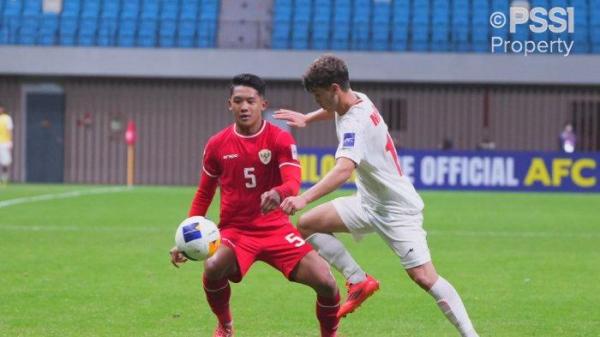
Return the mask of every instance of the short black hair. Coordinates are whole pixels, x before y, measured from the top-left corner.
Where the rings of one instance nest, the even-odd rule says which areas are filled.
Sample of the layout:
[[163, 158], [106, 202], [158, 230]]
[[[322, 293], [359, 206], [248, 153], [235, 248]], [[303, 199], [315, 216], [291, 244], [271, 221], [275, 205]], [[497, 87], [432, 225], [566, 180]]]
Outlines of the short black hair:
[[343, 91], [347, 91], [350, 87], [349, 74], [347, 66], [342, 59], [332, 54], [324, 54], [313, 62], [303, 76], [303, 84], [306, 90], [310, 92], [317, 88], [322, 88], [327, 89], [334, 83], [339, 85]]
[[266, 84], [263, 79], [256, 75], [247, 73], [245, 73], [234, 76], [231, 82], [230, 91], [232, 95], [234, 87], [239, 86], [245, 86], [250, 87], [254, 89], [258, 92], [260, 96], [264, 97], [266, 92]]

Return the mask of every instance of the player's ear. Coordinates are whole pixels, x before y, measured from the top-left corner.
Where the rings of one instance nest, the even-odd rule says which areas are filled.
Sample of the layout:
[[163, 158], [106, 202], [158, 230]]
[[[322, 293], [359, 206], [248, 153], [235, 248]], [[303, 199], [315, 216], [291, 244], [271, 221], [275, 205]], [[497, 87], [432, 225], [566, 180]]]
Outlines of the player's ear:
[[330, 87], [330, 93], [334, 94], [338, 94], [340, 92], [341, 88], [338, 83], [332, 83]]
[[266, 110], [267, 109], [269, 105], [269, 101], [263, 97], [261, 100], [262, 107], [262, 111]]
[[227, 99], [227, 107], [229, 111], [232, 111], [232, 101], [231, 97]]

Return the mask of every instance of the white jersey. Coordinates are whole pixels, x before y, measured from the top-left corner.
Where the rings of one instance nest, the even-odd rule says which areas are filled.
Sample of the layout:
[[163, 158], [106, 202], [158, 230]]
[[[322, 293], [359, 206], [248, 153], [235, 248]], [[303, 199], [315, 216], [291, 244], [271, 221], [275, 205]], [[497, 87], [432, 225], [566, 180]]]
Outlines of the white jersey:
[[383, 219], [393, 218], [394, 214], [418, 214], [423, 210], [424, 204], [408, 177], [403, 174], [392, 139], [388, 132], [388, 128], [375, 106], [367, 96], [361, 93], [354, 92], [361, 99], [342, 116], [335, 114], [336, 129], [339, 143], [335, 156], [336, 159], [342, 157], [350, 159], [356, 164], [356, 183], [359, 197], [366, 210]]

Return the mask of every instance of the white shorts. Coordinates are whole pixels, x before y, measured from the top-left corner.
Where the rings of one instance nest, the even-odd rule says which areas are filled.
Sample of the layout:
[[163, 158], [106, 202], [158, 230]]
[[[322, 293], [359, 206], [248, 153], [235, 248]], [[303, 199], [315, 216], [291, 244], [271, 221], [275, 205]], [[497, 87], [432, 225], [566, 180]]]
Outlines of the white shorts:
[[0, 166], [10, 166], [12, 162], [11, 148], [7, 145], [9, 144], [0, 144]]
[[426, 238], [426, 232], [423, 228], [423, 216], [421, 212], [415, 215], [397, 215], [391, 220], [385, 220], [365, 210], [361, 203], [360, 197], [356, 196], [336, 198], [332, 203], [343, 222], [355, 239], [358, 240], [366, 234], [376, 232], [400, 258], [402, 264], [405, 269], [413, 268], [424, 264], [431, 261], [431, 257]]

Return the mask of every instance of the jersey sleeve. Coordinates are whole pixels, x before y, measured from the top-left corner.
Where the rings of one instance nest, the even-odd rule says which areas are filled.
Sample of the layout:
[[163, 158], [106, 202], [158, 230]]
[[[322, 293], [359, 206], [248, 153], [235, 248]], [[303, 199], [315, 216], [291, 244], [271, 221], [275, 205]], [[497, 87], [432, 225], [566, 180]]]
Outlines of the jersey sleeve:
[[300, 167], [300, 164], [298, 158], [298, 153], [296, 143], [293, 137], [290, 133], [286, 132], [281, 132], [278, 136], [276, 142], [276, 153], [278, 164], [280, 168], [284, 166], [289, 165], [293, 166]]
[[207, 174], [210, 177], [215, 178], [221, 175], [221, 170], [219, 163], [217, 153], [217, 146], [213, 138], [211, 138], [206, 145], [204, 150], [202, 168], [203, 172]]
[[341, 157], [347, 158], [353, 161], [357, 165], [360, 163], [364, 156], [365, 142], [362, 129], [358, 122], [351, 120], [346, 120], [341, 122], [338, 126], [341, 139], [335, 154], [335, 158], [338, 159]]

